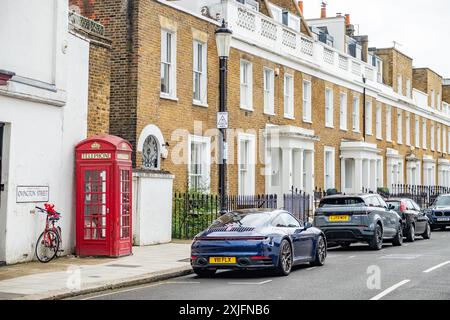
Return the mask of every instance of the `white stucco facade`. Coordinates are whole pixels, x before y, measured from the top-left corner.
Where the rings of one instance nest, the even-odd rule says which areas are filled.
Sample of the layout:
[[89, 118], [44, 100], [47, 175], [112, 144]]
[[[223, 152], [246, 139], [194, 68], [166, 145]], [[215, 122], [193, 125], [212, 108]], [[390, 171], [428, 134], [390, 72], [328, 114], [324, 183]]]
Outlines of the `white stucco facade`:
[[45, 223], [45, 216], [33, 212], [35, 205], [42, 206], [43, 202], [18, 202], [17, 193], [19, 187], [49, 187], [49, 201], [55, 204], [58, 211], [62, 213], [61, 226], [64, 253], [72, 253], [74, 246], [75, 205], [74, 200], [74, 145], [86, 137], [87, 127], [88, 83], [89, 63], [89, 42], [68, 31], [67, 2], [55, 0], [38, 1], [18, 0], [2, 0], [0, 13], [0, 42], [4, 48], [0, 51], [0, 69], [16, 73], [14, 77], [4, 86], [0, 86], [0, 123], [3, 127], [1, 184], [5, 184], [0, 196], [0, 260], [8, 264], [33, 260], [36, 240], [43, 230]]

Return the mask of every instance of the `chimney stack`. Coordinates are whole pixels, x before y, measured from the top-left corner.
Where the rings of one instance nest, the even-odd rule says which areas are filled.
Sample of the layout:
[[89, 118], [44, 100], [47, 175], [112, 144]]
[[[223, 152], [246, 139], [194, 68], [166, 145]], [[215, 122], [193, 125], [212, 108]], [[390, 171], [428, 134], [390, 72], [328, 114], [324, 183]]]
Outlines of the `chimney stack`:
[[345, 22], [346, 26], [350, 25], [350, 14], [345, 14]]
[[321, 9], [321, 19], [326, 18], [327, 16], [326, 9], [327, 5], [326, 2], [322, 2]]
[[300, 10], [301, 15], [305, 14], [304, 13], [304, 2], [302, 1], [298, 1], [298, 5]]

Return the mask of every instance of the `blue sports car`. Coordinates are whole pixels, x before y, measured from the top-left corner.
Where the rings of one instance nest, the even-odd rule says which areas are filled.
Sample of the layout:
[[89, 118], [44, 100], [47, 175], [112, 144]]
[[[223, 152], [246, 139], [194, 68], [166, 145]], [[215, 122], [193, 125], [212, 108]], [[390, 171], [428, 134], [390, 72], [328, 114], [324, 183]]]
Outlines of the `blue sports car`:
[[293, 266], [304, 263], [309, 263], [315, 266], [323, 266], [327, 253], [327, 246], [325, 236], [322, 231], [309, 224], [303, 224], [288, 212], [283, 210], [255, 209], [230, 212], [215, 220], [208, 229], [198, 234], [194, 239], [191, 249], [191, 264], [194, 271], [200, 277], [212, 277], [218, 269], [274, 269], [278, 275], [285, 276], [289, 275]]

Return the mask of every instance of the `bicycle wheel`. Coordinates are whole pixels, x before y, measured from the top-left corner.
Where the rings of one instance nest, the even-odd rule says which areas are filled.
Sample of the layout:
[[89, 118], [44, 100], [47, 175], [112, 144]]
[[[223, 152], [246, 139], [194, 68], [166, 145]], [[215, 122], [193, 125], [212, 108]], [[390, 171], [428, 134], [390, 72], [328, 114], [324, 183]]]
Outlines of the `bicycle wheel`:
[[58, 234], [54, 230], [49, 230], [43, 232], [38, 239], [35, 250], [36, 250], [36, 256], [39, 261], [43, 263], [48, 263], [56, 256], [59, 249], [60, 241]]

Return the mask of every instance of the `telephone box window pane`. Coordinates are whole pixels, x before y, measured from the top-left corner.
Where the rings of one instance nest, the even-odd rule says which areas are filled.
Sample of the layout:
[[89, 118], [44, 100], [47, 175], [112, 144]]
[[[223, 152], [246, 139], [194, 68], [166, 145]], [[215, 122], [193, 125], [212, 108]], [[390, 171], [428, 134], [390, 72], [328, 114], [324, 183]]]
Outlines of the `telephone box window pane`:
[[121, 213], [120, 221], [121, 225], [120, 232], [120, 238], [125, 239], [130, 237], [130, 218], [131, 214], [130, 195], [130, 170], [120, 170], [120, 195], [121, 193], [120, 201], [121, 199], [120, 208], [120, 215]]
[[84, 239], [89, 240], [97, 240], [106, 238], [106, 215], [107, 211], [106, 204], [106, 170], [86, 170], [84, 176], [84, 230]]

